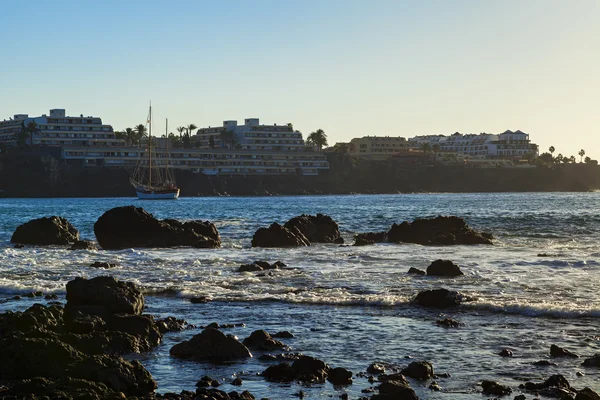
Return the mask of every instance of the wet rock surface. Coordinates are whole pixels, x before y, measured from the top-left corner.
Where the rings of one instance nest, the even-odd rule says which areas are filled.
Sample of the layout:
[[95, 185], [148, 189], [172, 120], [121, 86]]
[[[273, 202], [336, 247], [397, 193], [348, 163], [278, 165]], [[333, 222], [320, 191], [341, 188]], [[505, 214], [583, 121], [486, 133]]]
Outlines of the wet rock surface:
[[564, 348], [562, 348], [556, 345], [552, 344], [550, 348], [550, 356], [553, 357], [579, 358], [577, 357], [580, 357], [576, 354]]
[[341, 244], [344, 242], [342, 237], [341, 237], [338, 225], [330, 216], [320, 213], [316, 215], [310, 215], [302, 214], [291, 219], [284, 224], [285, 228], [292, 230], [296, 229], [302, 233], [310, 243], [334, 243]]
[[36, 245], [66, 245], [75, 242], [79, 240], [79, 233], [75, 227], [65, 218], [56, 216], [50, 216], [31, 220], [17, 227], [11, 238], [12, 243]]
[[214, 328], [206, 328], [200, 333], [196, 335], [191, 339], [175, 345], [170, 349], [170, 353], [173, 357], [198, 361], [220, 362], [236, 360], [252, 357], [252, 355], [246, 346], [233, 337], [229, 336]]
[[238, 268], [238, 272], [255, 272], [267, 270], [270, 270], [286, 268], [287, 266], [286, 264], [280, 261], [277, 261], [271, 264], [265, 261], [255, 261], [249, 264], [243, 264]]
[[288, 349], [289, 347], [283, 343], [273, 338], [269, 333], [264, 330], [259, 330], [252, 332], [252, 334], [242, 342], [246, 346], [250, 349], [254, 350], [265, 351], [270, 351], [280, 349]]
[[112, 208], [103, 214], [94, 225], [94, 231], [99, 244], [104, 250], [112, 250], [128, 248], [154, 248], [184, 246], [189, 246], [201, 248], [215, 248], [220, 247], [221, 241], [216, 227], [208, 221], [193, 221], [183, 222], [171, 219], [159, 220], [143, 209], [131, 206]]
[[423, 291], [418, 294], [413, 301], [416, 304], [424, 307], [435, 308], [448, 308], [455, 307], [468, 300], [469, 299], [457, 292], [441, 288], [442, 289], [436, 289]]
[[438, 259], [430, 264], [427, 268], [426, 272], [428, 276], [452, 277], [464, 275], [459, 266], [455, 264], [450, 260], [446, 260]]
[[506, 385], [502, 385], [494, 381], [484, 380], [481, 384], [483, 391], [483, 395], [504, 396], [509, 395], [512, 391], [512, 389]]
[[428, 219], [417, 219], [411, 222], [406, 221], [399, 224], [394, 224], [387, 234], [387, 241], [394, 243], [412, 243], [426, 245], [461, 245], [492, 244], [493, 237], [491, 235], [473, 230], [469, 227], [464, 219], [453, 216], [437, 216], [439, 217]]
[[309, 246], [310, 243], [306, 237], [296, 228], [289, 229], [277, 223], [273, 223], [267, 228], [259, 228], [255, 233], [252, 240], [252, 247], [292, 247]]
[[299, 381], [305, 383], [321, 383], [325, 381], [331, 369], [326, 363], [313, 357], [306, 356], [302, 355], [291, 364], [287, 363], [281, 363], [267, 368], [262, 374], [267, 380], [277, 382], [286, 382]]

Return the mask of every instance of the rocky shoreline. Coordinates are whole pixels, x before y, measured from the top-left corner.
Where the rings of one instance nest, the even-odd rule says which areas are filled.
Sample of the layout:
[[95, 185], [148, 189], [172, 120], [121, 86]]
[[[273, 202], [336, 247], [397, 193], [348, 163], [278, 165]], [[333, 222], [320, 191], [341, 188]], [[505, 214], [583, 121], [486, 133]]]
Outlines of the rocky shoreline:
[[[213, 324], [203, 327], [192, 326], [176, 315], [160, 319], [145, 313], [145, 300], [139, 288], [131, 282], [122, 282], [110, 276], [101, 276], [89, 280], [78, 278], [67, 283], [65, 304], [48, 295], [46, 305], [36, 304], [22, 312], [8, 312], [0, 315], [0, 339], [3, 350], [0, 354], [0, 398], [13, 399], [61, 398], [216, 399], [255, 399], [249, 391], [223, 391], [218, 389], [224, 378], [206, 376], [198, 381], [181, 385], [197, 389], [174, 393], [156, 394], [157, 384], [145, 367], [137, 361], [127, 361], [127, 355], [154, 351], [170, 335], [188, 329], [196, 334], [188, 340], [181, 341], [170, 348], [169, 356], [195, 363], [237, 363], [249, 358], [257, 358], [265, 364], [259, 378], [269, 382], [283, 383], [300, 382], [307, 386], [328, 384], [342, 386], [355, 384], [354, 379], [366, 380], [370, 385], [364, 388], [362, 399], [418, 399], [413, 385], [427, 384], [430, 391], [444, 393], [445, 382], [452, 379], [451, 371], [436, 371], [436, 359], [408, 361], [402, 365], [385, 363], [375, 359], [363, 370], [352, 370], [341, 365], [331, 366], [317, 354], [305, 355], [302, 348], [292, 349], [286, 342], [295, 336], [286, 331], [271, 334], [259, 328], [242, 340], [224, 333], [228, 325]], [[104, 248], [192, 246], [214, 248], [220, 245], [219, 231], [209, 221], [191, 221], [157, 220], [141, 208], [121, 207], [106, 212], [96, 223], [95, 232], [99, 245]], [[454, 217], [439, 217], [395, 224], [386, 232], [372, 232], [357, 235], [354, 245], [371, 245], [377, 242], [434, 245], [474, 244], [493, 245], [493, 235], [473, 230], [462, 219]], [[264, 247], [308, 246], [312, 243], [328, 243], [343, 246], [337, 223], [325, 214], [298, 216], [283, 224], [257, 230], [252, 244]], [[573, 388], [564, 375], [554, 374], [541, 382], [525, 381], [519, 386], [511, 387], [474, 376], [473, 383], [484, 396], [511, 396], [516, 393], [515, 399], [542, 397], [583, 400], [600, 398], [590, 387]], [[49, 245], [72, 246], [81, 242], [78, 231], [64, 218], [50, 217], [30, 221], [18, 227], [11, 240], [19, 245]], [[472, 297], [440, 286], [436, 289], [419, 291], [410, 306], [444, 311], [447, 318], [430, 321], [446, 329], [471, 329], [453, 315]], [[581, 356], [564, 347], [552, 343], [547, 354], [540, 354], [540, 361], [552, 366], [553, 360], [582, 358], [581, 368], [600, 368], [600, 354]], [[461, 268], [450, 260], [435, 260], [423, 271], [415, 269], [407, 271], [417, 279], [422, 274], [436, 279], [463, 276]], [[240, 266], [239, 273], [264, 274], [273, 269], [289, 268], [284, 263], [256, 260]], [[508, 359], [514, 356], [512, 349], [504, 349], [497, 356]], [[226, 379], [233, 387], [244, 383], [240, 376]], [[289, 397], [304, 397], [303, 391], [289, 393]], [[94, 268], [111, 268], [110, 263], [98, 263]], [[131, 229], [123, 234], [124, 220]]]

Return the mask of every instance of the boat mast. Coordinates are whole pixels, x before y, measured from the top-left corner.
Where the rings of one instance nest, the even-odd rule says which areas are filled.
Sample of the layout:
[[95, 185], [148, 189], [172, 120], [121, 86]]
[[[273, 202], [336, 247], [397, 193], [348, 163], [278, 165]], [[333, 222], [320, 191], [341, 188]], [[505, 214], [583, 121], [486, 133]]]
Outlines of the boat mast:
[[162, 181], [166, 184], [170, 184], [169, 171], [169, 160], [170, 156], [169, 151], [169, 145], [168, 124], [168, 120], [169, 119], [165, 118], [165, 126], [166, 148], [166, 152], [165, 156], [166, 156], [165, 164], [164, 177], [164, 181]]
[[152, 184], [152, 167], [151, 162], [152, 164], [151, 149], [152, 127], [152, 112], [151, 103], [150, 101], [149, 116], [148, 120], [149, 124], [149, 128], [148, 145], [148, 153], [149, 165], [148, 163], [149, 171], [149, 186], [153, 185]]

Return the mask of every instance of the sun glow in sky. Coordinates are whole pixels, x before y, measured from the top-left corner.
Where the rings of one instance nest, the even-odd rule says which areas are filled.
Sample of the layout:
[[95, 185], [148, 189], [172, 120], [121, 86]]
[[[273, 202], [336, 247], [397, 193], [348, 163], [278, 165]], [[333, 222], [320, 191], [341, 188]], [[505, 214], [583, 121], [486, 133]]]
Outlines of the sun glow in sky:
[[582, 147], [590, 157], [600, 157], [600, 0], [521, 0], [389, 1], [319, 0], [285, 1], [277, 0], [177, 1], [3, 1], [0, 14], [0, 120], [18, 113], [47, 114], [50, 108], [66, 108], [68, 115], [95, 115], [118, 130], [144, 122], [151, 99], [157, 118], [168, 117], [172, 132], [178, 125], [218, 126], [226, 119], [260, 118], [262, 123], [292, 124], [306, 135], [321, 127], [329, 136], [329, 144], [367, 135], [415, 136], [425, 134], [480, 133], [522, 129], [544, 151], [553, 144], [562, 155], [576, 155]]

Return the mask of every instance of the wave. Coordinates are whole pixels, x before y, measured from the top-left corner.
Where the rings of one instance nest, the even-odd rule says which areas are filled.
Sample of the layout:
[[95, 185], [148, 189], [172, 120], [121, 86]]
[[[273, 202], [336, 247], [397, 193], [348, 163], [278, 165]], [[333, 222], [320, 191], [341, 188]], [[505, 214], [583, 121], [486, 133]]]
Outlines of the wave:
[[500, 314], [508, 314], [521, 315], [529, 317], [555, 318], [559, 319], [564, 318], [570, 319], [585, 318], [600, 318], [600, 308], [573, 308], [555, 305], [542, 304], [536, 305], [519, 303], [505, 304], [499, 304], [494, 302], [478, 301], [477, 302], [463, 303], [460, 307], [464, 309], [483, 310], [493, 313]]

